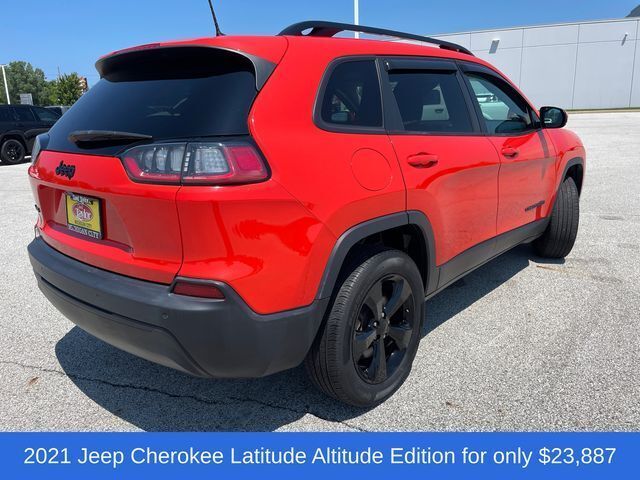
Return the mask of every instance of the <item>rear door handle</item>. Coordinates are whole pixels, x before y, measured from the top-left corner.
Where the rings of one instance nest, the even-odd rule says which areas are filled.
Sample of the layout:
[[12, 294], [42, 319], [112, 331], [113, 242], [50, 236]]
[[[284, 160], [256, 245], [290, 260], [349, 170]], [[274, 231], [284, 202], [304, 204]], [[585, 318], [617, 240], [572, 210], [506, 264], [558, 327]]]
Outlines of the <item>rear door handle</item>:
[[510, 147], [506, 147], [501, 150], [503, 156], [510, 158], [516, 157], [519, 153], [517, 149]]
[[438, 161], [438, 156], [436, 155], [425, 153], [417, 153], [419, 154], [410, 155], [407, 159], [407, 163], [412, 166], [416, 168], [429, 168], [437, 165]]

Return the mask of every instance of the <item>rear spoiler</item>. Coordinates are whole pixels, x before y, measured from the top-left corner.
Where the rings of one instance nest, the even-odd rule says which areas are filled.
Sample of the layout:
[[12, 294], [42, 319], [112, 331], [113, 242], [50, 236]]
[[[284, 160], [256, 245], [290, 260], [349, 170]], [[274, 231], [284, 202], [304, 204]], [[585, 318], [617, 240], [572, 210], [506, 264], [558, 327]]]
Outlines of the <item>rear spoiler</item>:
[[256, 82], [256, 90], [261, 90], [265, 83], [276, 67], [276, 64], [257, 56], [241, 51], [222, 47], [203, 45], [174, 45], [170, 46], [158, 44], [151, 44], [118, 51], [101, 58], [96, 62], [95, 67], [102, 78], [128, 64], [142, 65], [151, 58], [159, 59], [163, 57], [170, 57], [180, 53], [181, 60], [190, 57], [205, 56], [213, 51], [224, 52], [237, 55], [249, 61], [253, 66]]

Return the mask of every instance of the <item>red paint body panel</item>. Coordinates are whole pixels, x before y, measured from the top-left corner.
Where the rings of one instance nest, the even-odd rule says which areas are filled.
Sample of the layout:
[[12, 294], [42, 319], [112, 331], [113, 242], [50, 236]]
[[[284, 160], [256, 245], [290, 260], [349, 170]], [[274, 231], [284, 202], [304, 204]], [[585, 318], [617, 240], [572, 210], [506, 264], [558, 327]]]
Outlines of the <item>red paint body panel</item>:
[[[41, 213], [38, 226], [45, 241], [60, 252], [94, 266], [126, 275], [161, 283], [171, 283], [182, 263], [182, 250], [178, 217], [175, 200], [179, 186], [141, 184], [130, 181], [119, 158], [43, 151], [40, 155], [36, 166], [30, 168], [30, 180], [34, 196]], [[66, 226], [65, 191], [99, 198], [102, 202], [102, 224], [104, 239], [96, 240], [69, 231]], [[75, 175], [70, 179], [55, 174], [55, 168], [62, 162], [76, 166]]]
[[[431, 223], [434, 233], [437, 265], [444, 263], [465, 250], [496, 235], [496, 215], [498, 207], [498, 176], [500, 161], [493, 146], [487, 138], [482, 136], [396, 135], [392, 135], [392, 140], [402, 168], [407, 188], [407, 209], [424, 212]], [[420, 153], [435, 155], [439, 163], [429, 168], [416, 168], [408, 163], [409, 157]]]
[[[204, 45], [244, 51], [278, 64], [253, 104], [248, 120], [250, 132], [270, 166], [271, 178], [263, 183], [219, 187], [152, 185], [131, 182], [118, 158], [43, 151], [30, 173], [32, 188], [42, 216], [37, 224], [46, 242], [61, 252], [98, 268], [169, 285], [176, 275], [227, 282], [257, 313], [273, 313], [307, 305], [314, 300], [328, 259], [339, 236], [355, 225], [377, 217], [410, 209], [424, 212], [433, 226], [436, 248], [436, 265], [441, 265], [467, 249], [498, 234], [548, 215], [565, 165], [573, 157], [584, 157], [584, 149], [575, 135], [565, 130], [550, 130], [514, 137], [359, 134], [336, 133], [322, 130], [313, 123], [313, 107], [321, 80], [328, 64], [337, 57], [360, 55], [399, 55], [441, 57], [475, 62], [497, 70], [478, 58], [446, 50], [404, 43], [330, 38], [228, 36], [152, 44], [127, 50], [186, 45]], [[65, 226], [63, 195], [67, 191], [103, 199], [104, 240], [94, 240], [69, 232]], [[436, 155], [439, 163], [426, 169], [409, 165], [406, 158], [417, 153]], [[76, 175], [70, 180], [52, 173], [60, 161], [77, 165]], [[501, 154], [503, 148], [515, 148], [519, 155], [509, 159]], [[525, 212], [526, 207], [543, 200], [541, 207]]]
[[586, 173], [586, 154], [585, 149], [578, 135], [569, 130], [563, 129], [554, 129], [546, 132], [555, 147], [556, 153], [556, 174], [554, 196], [562, 179], [562, 175], [568, 162], [575, 158], [580, 158], [582, 162], [583, 173]]
[[[319, 38], [300, 39], [292, 36], [287, 53], [265, 86], [255, 103], [251, 115], [251, 133], [268, 160], [273, 172], [273, 178], [281, 184], [337, 236], [357, 224], [378, 216], [405, 210], [405, 188], [401, 172], [388, 136], [377, 134], [347, 134], [324, 131], [314, 125], [312, 118], [313, 108], [320, 81], [330, 61], [342, 55], [371, 53], [370, 43], [388, 51], [391, 47], [384, 42], [364, 42]], [[361, 149], [370, 149], [383, 156], [388, 162], [388, 183], [382, 188], [372, 192], [361, 184], [353, 173], [351, 165], [353, 154]], [[345, 54], [343, 42], [348, 43], [350, 47]], [[326, 261], [330, 252], [322, 254]], [[379, 178], [376, 183], [383, 185]]]
[[[552, 205], [551, 200], [555, 191], [556, 170], [555, 165], [555, 147], [544, 130], [540, 130], [513, 137], [489, 137], [501, 159], [501, 165], [499, 179], [499, 203], [497, 223], [497, 234], [503, 233], [528, 223], [548, 216]], [[512, 151], [515, 156], [511, 157], [502, 153]], [[539, 204], [535, 209], [530, 207]]]
[[309, 304], [313, 301], [324, 267], [322, 260], [337, 241], [324, 225], [276, 182], [272, 181], [251, 185], [218, 187], [182, 187], [177, 196], [184, 252], [184, 259], [179, 275], [187, 277], [214, 279], [230, 284], [257, 313], [269, 313]]

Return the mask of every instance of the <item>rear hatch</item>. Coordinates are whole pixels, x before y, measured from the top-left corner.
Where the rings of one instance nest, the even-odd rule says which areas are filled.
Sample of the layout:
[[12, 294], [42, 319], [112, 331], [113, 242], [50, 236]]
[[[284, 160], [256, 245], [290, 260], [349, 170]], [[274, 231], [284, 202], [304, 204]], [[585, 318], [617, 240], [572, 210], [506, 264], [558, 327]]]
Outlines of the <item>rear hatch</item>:
[[[39, 213], [38, 228], [45, 241], [60, 252], [93, 266], [149, 281], [171, 283], [182, 263], [182, 247], [176, 195], [183, 182], [180, 177], [183, 167], [181, 156], [190, 143], [248, 136], [248, 115], [259, 86], [270, 72], [271, 63], [249, 55], [218, 48], [190, 46], [168, 47], [164, 46], [115, 54], [97, 62], [102, 77], [56, 124], [48, 134], [39, 139], [41, 149], [30, 170], [31, 184]], [[142, 167], [142, 173], [128, 154], [133, 148]], [[125, 168], [127, 160], [133, 167]]]

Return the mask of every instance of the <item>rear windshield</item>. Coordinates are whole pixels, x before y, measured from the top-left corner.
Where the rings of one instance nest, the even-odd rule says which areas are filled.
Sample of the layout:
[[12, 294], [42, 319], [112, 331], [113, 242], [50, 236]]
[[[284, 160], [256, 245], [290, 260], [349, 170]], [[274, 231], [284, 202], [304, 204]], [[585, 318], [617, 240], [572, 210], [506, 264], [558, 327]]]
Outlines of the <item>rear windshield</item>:
[[222, 50], [200, 47], [166, 49], [159, 51], [136, 52], [113, 61], [103, 70], [103, 76], [55, 125], [50, 132], [49, 150], [107, 155], [115, 154], [127, 146], [110, 146], [80, 147], [67, 139], [70, 132], [81, 130], [101, 130], [118, 131], [150, 135], [156, 140], [248, 134], [247, 116], [257, 92], [253, 64], [243, 56]]

